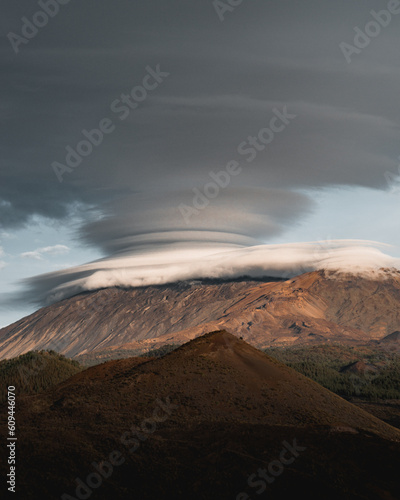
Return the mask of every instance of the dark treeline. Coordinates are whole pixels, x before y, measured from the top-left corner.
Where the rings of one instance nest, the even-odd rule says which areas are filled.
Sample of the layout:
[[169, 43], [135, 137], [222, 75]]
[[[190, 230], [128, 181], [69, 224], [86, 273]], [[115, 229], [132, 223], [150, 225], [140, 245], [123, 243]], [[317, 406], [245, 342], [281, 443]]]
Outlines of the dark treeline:
[[76, 361], [69, 359], [53, 351], [31, 351], [23, 355], [9, 360], [4, 360], [0, 362], [0, 379], [1, 385], [0, 404], [7, 400], [7, 386], [15, 386], [16, 390], [16, 395], [33, 394], [43, 391], [65, 380], [83, 369]]
[[372, 401], [391, 399], [400, 399], [400, 358], [397, 354], [364, 348], [358, 349], [346, 346], [322, 346], [287, 348], [265, 348], [266, 353], [339, 395], [346, 398], [358, 397]]

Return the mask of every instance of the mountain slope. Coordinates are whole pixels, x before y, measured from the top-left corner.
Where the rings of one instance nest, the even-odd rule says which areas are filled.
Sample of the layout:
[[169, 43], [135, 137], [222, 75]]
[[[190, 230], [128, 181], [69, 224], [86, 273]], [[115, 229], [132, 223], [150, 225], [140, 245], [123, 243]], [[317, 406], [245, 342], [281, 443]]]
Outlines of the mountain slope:
[[328, 391], [226, 332], [215, 332], [190, 342], [162, 358], [137, 364], [137, 360], [120, 360], [93, 367], [76, 375], [44, 394], [19, 398], [19, 488], [25, 498], [63, 498], [75, 498], [76, 477], [83, 481], [96, 470], [96, 465], [107, 462], [113, 451], [118, 451], [124, 460], [96, 491], [96, 498], [128, 499], [134, 495], [143, 499], [159, 498], [230, 499], [249, 488], [247, 481], [250, 474], [276, 460], [284, 442], [300, 447], [294, 462], [284, 468], [285, 477], [265, 486], [271, 498], [289, 498], [297, 489], [306, 488], [310, 498], [392, 498], [399, 492], [395, 475], [400, 449], [400, 432]]
[[400, 275], [398, 271], [384, 272], [379, 276], [366, 277], [349, 275], [337, 275], [323, 271], [305, 274], [287, 281], [268, 281], [264, 283], [248, 280], [228, 282], [190, 282], [165, 286], [130, 289], [107, 289], [79, 295], [44, 308], [14, 324], [0, 330], [0, 357], [12, 357], [33, 349], [53, 349], [69, 356], [75, 356], [97, 350], [111, 349], [123, 346], [128, 349], [142, 351], [168, 343], [182, 343], [208, 331], [225, 328], [250, 341], [253, 345], [261, 347], [277, 344], [291, 344], [312, 342], [378, 340], [400, 328]]
[[[268, 423], [279, 426], [282, 422], [282, 414], [286, 425], [311, 424], [339, 426], [343, 425], [366, 429], [392, 438], [392, 430], [378, 420], [360, 411], [351, 404], [243, 341], [224, 331], [218, 331], [198, 338], [159, 359], [141, 362], [134, 358], [103, 364], [80, 373], [59, 385], [55, 391], [56, 397], [62, 399], [62, 407], [68, 406], [70, 397], [73, 401], [80, 398], [90, 401], [87, 384], [89, 378], [92, 392], [106, 391], [115, 385], [115, 378], [122, 380], [117, 396], [128, 404], [151, 399], [153, 394], [174, 399], [182, 398], [187, 402], [176, 421], [201, 420], [211, 411], [210, 418], [225, 421], [246, 421], [253, 424], [265, 422], [268, 414]], [[218, 395], [213, 408], [210, 408], [209, 394], [210, 390]], [[109, 377], [111, 367], [113, 371], [111, 379], [104, 379], [105, 372]], [[395, 430], [394, 435], [400, 437], [399, 433]]]

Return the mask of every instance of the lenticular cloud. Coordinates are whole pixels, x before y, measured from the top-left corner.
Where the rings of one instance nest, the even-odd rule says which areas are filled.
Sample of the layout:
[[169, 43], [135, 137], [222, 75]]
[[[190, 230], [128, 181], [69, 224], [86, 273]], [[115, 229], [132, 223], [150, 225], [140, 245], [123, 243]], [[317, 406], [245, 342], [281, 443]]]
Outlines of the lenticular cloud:
[[310, 271], [322, 269], [333, 271], [359, 273], [376, 273], [383, 268], [400, 269], [400, 260], [385, 254], [382, 249], [391, 247], [374, 242], [355, 240], [335, 240], [318, 242], [277, 245], [260, 245], [248, 247], [230, 246], [188, 245], [187, 247], [169, 246], [160, 250], [108, 258], [73, 268], [35, 277], [27, 281], [28, 288], [20, 298], [42, 304], [49, 304], [82, 292], [111, 287], [137, 287], [164, 284], [193, 279], [212, 278], [228, 279], [244, 276], [261, 278], [265, 276], [289, 278]]

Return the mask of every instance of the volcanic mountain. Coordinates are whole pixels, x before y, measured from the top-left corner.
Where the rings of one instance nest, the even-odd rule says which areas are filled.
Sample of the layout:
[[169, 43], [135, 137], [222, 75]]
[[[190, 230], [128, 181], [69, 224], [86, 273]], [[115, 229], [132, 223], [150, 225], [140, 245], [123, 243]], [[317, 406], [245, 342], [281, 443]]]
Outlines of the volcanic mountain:
[[[400, 432], [225, 331], [219, 331], [199, 337], [160, 359], [146, 360], [129, 359], [113, 361], [87, 369], [41, 395], [21, 396], [18, 401], [18, 489], [22, 498], [37, 499], [70, 498], [124, 499], [134, 497], [144, 499], [254, 499], [256, 491], [266, 491], [268, 498], [290, 498], [301, 491], [307, 492], [307, 498], [353, 498], [396, 499], [400, 492], [397, 475], [400, 446]], [[6, 433], [4, 425], [0, 434]]]
[[228, 281], [213, 280], [184, 282], [169, 285], [130, 289], [110, 288], [77, 295], [46, 307], [0, 331], [0, 359], [13, 357], [34, 349], [51, 349], [71, 357], [86, 353], [123, 348], [140, 352], [169, 343], [183, 343], [209, 331], [225, 328], [259, 347], [333, 341], [347, 342], [379, 340], [400, 329], [400, 271], [383, 270], [377, 274], [365, 276], [319, 271], [304, 274], [286, 281], [269, 279], [262, 281], [243, 279]]

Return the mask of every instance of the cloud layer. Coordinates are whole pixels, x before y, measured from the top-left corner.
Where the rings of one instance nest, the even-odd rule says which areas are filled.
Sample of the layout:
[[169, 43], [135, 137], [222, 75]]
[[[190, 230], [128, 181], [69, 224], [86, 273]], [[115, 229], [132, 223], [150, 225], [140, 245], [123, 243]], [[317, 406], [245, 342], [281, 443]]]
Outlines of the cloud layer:
[[69, 269], [32, 278], [26, 282], [27, 290], [19, 296], [20, 300], [46, 305], [82, 292], [111, 287], [136, 287], [152, 285], [160, 285], [179, 281], [206, 278], [217, 278], [226, 279], [244, 276], [259, 277], [271, 276], [288, 278], [302, 273], [320, 269], [356, 273], [364, 273], [378, 272], [382, 268], [391, 268], [400, 269], [400, 260], [389, 256], [382, 251], [385, 246], [374, 242], [373, 241], [327, 241], [278, 245], [260, 245], [249, 247], [201, 244], [193, 245], [172, 244], [157, 250], [106, 259]]
[[[339, 48], [339, 42], [352, 41], [354, 25], [363, 26], [375, 1], [339, 0], [330, 8], [314, 0], [301, 5], [294, 0], [278, 2], [260, 0], [248, 1], [221, 23], [211, 2], [176, 2], [170, 5], [158, 0], [132, 4], [130, 0], [99, 6], [97, 0], [86, 0], [84, 4], [70, 2], [16, 57], [5, 35], [0, 43], [3, 90], [1, 101], [3, 136], [7, 137], [2, 152], [2, 169], [0, 187], [0, 225], [9, 228], [19, 227], [38, 215], [66, 222], [77, 205], [105, 210], [104, 204], [137, 193], [148, 195], [162, 191], [176, 191], [176, 207], [190, 197], [193, 189], [206, 183], [211, 170], [221, 169], [227, 161], [237, 158], [243, 162], [243, 171], [235, 185], [289, 190], [310, 187], [345, 185], [386, 188], [384, 171], [396, 171], [400, 132], [397, 121], [399, 115], [397, 53], [398, 30], [390, 26], [349, 66]], [[75, 147], [82, 138], [82, 130], [96, 128], [102, 118], [115, 118], [116, 130], [60, 184], [51, 167], [52, 161], [64, 161], [67, 146]], [[238, 158], [238, 145], [268, 125], [274, 108], [285, 106], [297, 116], [296, 120], [248, 165], [245, 157]], [[157, 66], [170, 73], [168, 79], [122, 121], [111, 112], [110, 104], [142, 82], [147, 66]], [[35, 12], [30, 1], [22, 0], [16, 4], [8, 2], [1, 23], [4, 34], [20, 30], [22, 16], [30, 16]], [[228, 190], [225, 195], [232, 204], [235, 200], [235, 192]], [[74, 37], [69, 31], [74, 23]]]
[[[0, 229], [11, 233], [18, 228], [31, 226], [38, 215], [51, 224], [62, 224], [75, 232], [78, 243], [101, 252], [103, 261], [30, 280], [26, 297], [43, 303], [94, 287], [167, 282], [199, 276], [233, 277], [239, 274], [276, 273], [336, 265], [341, 268], [359, 257], [361, 262], [388, 265], [393, 262], [377, 249], [356, 244], [335, 246], [323, 258], [314, 256], [317, 246], [265, 247], [302, 223], [318, 208], [315, 193], [339, 187], [388, 190], [385, 172], [398, 172], [400, 129], [398, 49], [400, 15], [348, 65], [338, 44], [353, 41], [355, 26], [365, 27], [372, 9], [384, 8], [374, 0], [338, 0], [334, 2], [283, 0], [255, 0], [244, 2], [221, 23], [211, 2], [166, 2], [162, 0], [103, 2], [96, 0], [68, 3], [16, 56], [6, 36], [9, 32], [20, 33], [22, 16], [31, 18], [39, 5], [28, 0], [6, 3], [0, 24], [3, 35], [0, 40], [2, 91], [0, 99], [2, 146], [0, 178]], [[86, 131], [98, 129], [103, 119], [113, 120], [114, 130], [59, 182], [51, 166], [54, 161], [64, 162], [68, 147], [76, 150]], [[149, 66], [170, 74], [125, 116], [113, 111], [113, 103], [143, 83]], [[194, 207], [214, 176], [233, 161], [241, 169], [207, 204], [184, 219], [180, 206]], [[259, 143], [278, 112], [282, 115], [286, 109], [294, 118], [265, 145]], [[34, 252], [18, 251], [38, 261], [50, 252], [39, 240]], [[329, 216], [346, 222], [353, 214], [340, 212], [340, 205]], [[397, 228], [389, 216], [383, 225], [391, 236]]]

